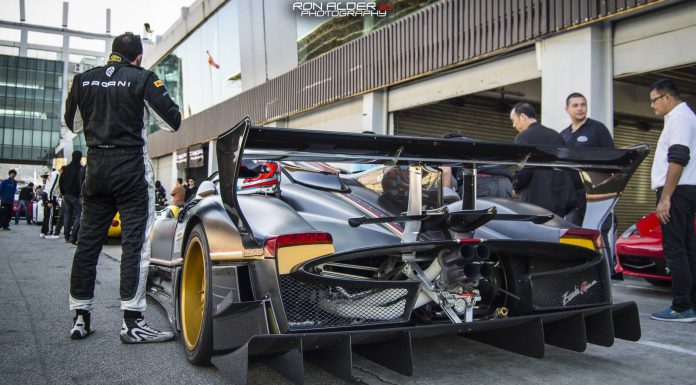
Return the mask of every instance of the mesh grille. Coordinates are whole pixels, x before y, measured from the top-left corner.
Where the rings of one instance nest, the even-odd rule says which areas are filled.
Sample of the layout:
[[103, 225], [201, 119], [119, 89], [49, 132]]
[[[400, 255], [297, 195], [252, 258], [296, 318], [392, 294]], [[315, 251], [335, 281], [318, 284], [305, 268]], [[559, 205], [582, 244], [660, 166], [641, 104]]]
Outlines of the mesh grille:
[[553, 309], [557, 308], [581, 306], [606, 302], [609, 300], [599, 273], [599, 269], [595, 266], [578, 272], [554, 274], [534, 277], [532, 275], [532, 289], [533, 305], [536, 310]]
[[622, 266], [625, 270], [638, 273], [661, 275], [668, 275], [666, 268], [666, 261], [662, 258], [651, 258], [631, 256], [624, 256], [626, 255], [620, 257]]
[[407, 321], [409, 316], [405, 313], [409, 292], [408, 288], [364, 288], [348, 287], [349, 283], [343, 286], [335, 286], [298, 281], [287, 274], [280, 277], [281, 296], [290, 330], [340, 327], [361, 326], [378, 323], [380, 324]]

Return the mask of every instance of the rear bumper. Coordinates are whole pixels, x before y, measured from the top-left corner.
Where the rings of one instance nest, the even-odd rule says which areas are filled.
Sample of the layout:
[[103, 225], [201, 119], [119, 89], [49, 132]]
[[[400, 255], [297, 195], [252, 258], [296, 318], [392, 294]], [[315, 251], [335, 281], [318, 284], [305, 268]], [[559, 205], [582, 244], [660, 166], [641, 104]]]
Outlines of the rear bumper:
[[[446, 335], [460, 335], [513, 352], [537, 358], [543, 358], [547, 344], [579, 352], [584, 351], [588, 343], [610, 347], [616, 338], [635, 341], [642, 337], [637, 307], [634, 302], [620, 304], [486, 321], [477, 321], [472, 323], [413, 326], [360, 330], [257, 335], [252, 337], [241, 347], [231, 352], [214, 356], [211, 362], [223, 372], [240, 383], [246, 382], [246, 373], [249, 357], [255, 357], [298, 384], [303, 380], [303, 358], [310, 359], [324, 369], [344, 380], [352, 380], [351, 365], [353, 351], [401, 374], [412, 375], [411, 339]], [[226, 331], [234, 334], [234, 329]]]

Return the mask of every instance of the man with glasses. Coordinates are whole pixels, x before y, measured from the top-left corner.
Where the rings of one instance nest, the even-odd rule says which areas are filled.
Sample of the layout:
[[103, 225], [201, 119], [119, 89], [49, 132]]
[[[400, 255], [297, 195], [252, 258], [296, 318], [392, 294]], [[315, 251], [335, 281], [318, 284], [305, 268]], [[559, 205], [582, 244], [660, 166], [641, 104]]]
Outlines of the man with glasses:
[[86, 174], [82, 195], [82, 218], [72, 268], [70, 290], [70, 309], [76, 312], [70, 334], [72, 339], [83, 339], [92, 332], [90, 312], [93, 308], [96, 270], [99, 255], [108, 235], [108, 229], [115, 214], [119, 211], [122, 224], [122, 250], [120, 284], [120, 295], [123, 318], [120, 337], [123, 343], [139, 343], [168, 341], [174, 338], [174, 333], [155, 330], [142, 319], [146, 307], [145, 286], [150, 260], [150, 237], [154, 220], [155, 198], [153, 171], [147, 152], [146, 140], [148, 115], [154, 115], [163, 131], [175, 131], [180, 127], [181, 117], [178, 106], [173, 102], [162, 82], [154, 73], [140, 67], [143, 51], [140, 37], [128, 32], [116, 37], [113, 41], [111, 54], [105, 66], [95, 68], [75, 76], [66, 104], [65, 123], [76, 134], [84, 130], [88, 150]]
[[694, 232], [694, 223], [696, 208], [696, 161], [690, 161], [691, 152], [696, 150], [696, 115], [682, 99], [674, 83], [668, 80], [659, 80], [650, 87], [651, 106], [655, 114], [664, 117], [664, 128], [659, 138], [652, 167], [651, 184], [656, 191], [657, 206], [656, 213], [661, 226], [665, 259], [672, 278], [672, 305], [663, 310], [652, 314], [651, 318], [655, 320], [678, 322], [696, 322], [696, 315], [693, 309], [696, 305], [696, 236]]

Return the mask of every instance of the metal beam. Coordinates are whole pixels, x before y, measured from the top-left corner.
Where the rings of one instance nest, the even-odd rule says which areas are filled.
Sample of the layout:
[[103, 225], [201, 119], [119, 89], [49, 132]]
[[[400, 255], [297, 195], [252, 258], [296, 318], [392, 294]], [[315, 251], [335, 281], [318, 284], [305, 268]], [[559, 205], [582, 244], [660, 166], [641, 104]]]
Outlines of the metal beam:
[[[62, 47], [39, 44], [28, 44], [27, 47], [28, 49], [45, 51], [61, 53], [64, 49]], [[105, 52], [87, 50], [83, 49], [76, 49], [72, 48], [74, 49], [69, 49], [69, 54], [73, 54], [86, 56], [90, 56], [103, 57]], [[0, 46], [15, 47], [20, 47], [20, 42], [11, 41], [5, 40], [0, 40]]]
[[53, 34], [66, 34], [73, 36], [89, 39], [96, 39], [100, 40], [111, 39], [113, 36], [109, 34], [103, 34], [79, 31], [67, 28], [63, 28], [44, 26], [33, 24], [14, 22], [4, 20], [0, 20], [0, 27], [2, 28], [15, 29], [32, 31]]

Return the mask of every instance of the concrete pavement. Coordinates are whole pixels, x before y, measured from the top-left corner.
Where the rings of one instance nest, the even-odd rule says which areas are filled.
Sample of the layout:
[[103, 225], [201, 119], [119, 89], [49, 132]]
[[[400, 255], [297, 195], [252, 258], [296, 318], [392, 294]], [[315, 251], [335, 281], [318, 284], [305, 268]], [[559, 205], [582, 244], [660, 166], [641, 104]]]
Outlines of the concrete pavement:
[[[0, 309], [0, 383], [5, 384], [180, 384], [184, 379], [191, 384], [227, 383], [218, 370], [211, 368], [199, 368], [188, 365], [179, 342], [132, 346], [122, 344], [118, 337], [121, 315], [118, 291], [119, 262], [103, 254], [99, 260], [92, 325], [96, 332], [84, 341], [72, 341], [68, 334], [72, 320], [68, 305], [69, 279], [74, 246], [64, 243], [63, 239], [53, 240], [39, 239], [39, 226], [19, 224], [10, 231], [0, 233]], [[153, 326], [166, 329], [168, 324], [158, 307], [151, 303], [145, 317]]]
[[[0, 384], [231, 384], [215, 367], [194, 367], [187, 362], [180, 341], [147, 345], [122, 345], [118, 337], [121, 319], [118, 295], [119, 257], [118, 244], [108, 245], [99, 261], [96, 291], [96, 306], [93, 316], [94, 335], [83, 341], [71, 341], [68, 336], [71, 320], [68, 304], [68, 285], [74, 247], [62, 241], [39, 239], [39, 226], [20, 224], [8, 232], [0, 232], [0, 370]], [[669, 289], [655, 287], [637, 279], [614, 283], [615, 302], [631, 300], [638, 302], [644, 337], [638, 342], [616, 341], [612, 348], [589, 345], [586, 353], [576, 353], [548, 346], [545, 358], [540, 360], [517, 355], [459, 337], [414, 340], [414, 376], [401, 376], [354, 354], [353, 370], [359, 382], [372, 384], [445, 384], [485, 383], [520, 384], [696, 384], [696, 323], [687, 324], [650, 321], [649, 314], [669, 304]], [[290, 383], [263, 365], [253, 364], [250, 368], [250, 384]], [[344, 384], [340, 381], [305, 361], [306, 384]], [[151, 301], [145, 318], [155, 327], [168, 328], [168, 323], [158, 306]]]

